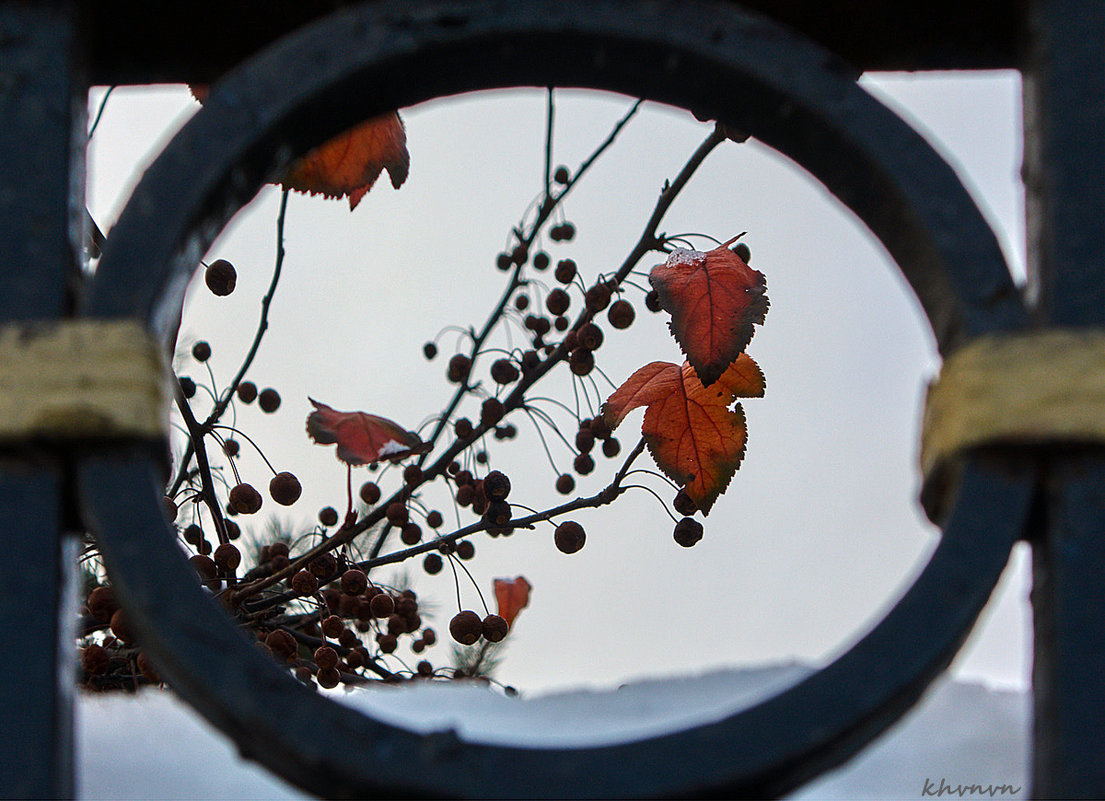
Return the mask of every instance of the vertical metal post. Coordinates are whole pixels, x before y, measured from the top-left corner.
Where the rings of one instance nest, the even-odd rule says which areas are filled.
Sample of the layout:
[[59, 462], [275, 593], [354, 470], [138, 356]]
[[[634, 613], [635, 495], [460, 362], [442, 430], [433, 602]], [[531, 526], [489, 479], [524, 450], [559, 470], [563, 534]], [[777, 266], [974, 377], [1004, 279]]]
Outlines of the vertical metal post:
[[[1105, 4], [1083, 0], [1036, 0], [1030, 4], [1027, 62], [1025, 66], [1025, 172], [1028, 207], [1028, 256], [1039, 316], [1044, 324], [1067, 327], [1105, 326]], [[1046, 525], [1034, 545], [1034, 582], [1032, 598], [1035, 621], [1033, 793], [1042, 798], [1105, 798], [1105, 455], [1096, 452], [1056, 454], [1049, 469]]]
[[[0, 3], [0, 325], [25, 320], [48, 320], [62, 318], [72, 306], [71, 289], [77, 277], [83, 206], [86, 88], [80, 54], [75, 5], [69, 2], [21, 2], [6, 0]], [[0, 685], [0, 797], [39, 798], [73, 796], [73, 648], [70, 624], [75, 610], [65, 600], [76, 566], [65, 554], [63, 494], [65, 468], [59, 457], [18, 444], [6, 446], [0, 457], [0, 526], [6, 567], [0, 574], [0, 637], [8, 665], [16, 674]]]

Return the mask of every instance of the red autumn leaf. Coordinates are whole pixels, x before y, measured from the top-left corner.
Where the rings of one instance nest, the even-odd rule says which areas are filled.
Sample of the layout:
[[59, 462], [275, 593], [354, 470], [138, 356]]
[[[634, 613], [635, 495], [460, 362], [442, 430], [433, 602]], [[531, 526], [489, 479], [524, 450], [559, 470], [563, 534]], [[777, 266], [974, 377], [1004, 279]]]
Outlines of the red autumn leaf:
[[733, 410], [728, 407], [738, 397], [762, 397], [765, 389], [764, 376], [757, 364], [742, 352], [711, 387], [704, 387], [688, 361], [682, 367], [668, 362], [653, 362], [637, 370], [602, 405], [603, 418], [613, 430], [633, 408], [647, 406], [641, 430], [650, 452], [663, 472], [682, 486], [705, 515], [728, 485], [743, 457], [747, 435], [744, 413], [739, 403]]
[[753, 334], [753, 324], [763, 324], [769, 306], [764, 274], [752, 269], [728, 247], [735, 239], [707, 252], [684, 249], [673, 250], [665, 264], [654, 267], [650, 274], [650, 282], [658, 294], [661, 307], [672, 315], [670, 329], [704, 386], [712, 385], [747, 346]]
[[529, 582], [522, 575], [511, 580], [500, 578], [494, 579], [493, 586], [498, 608], [498, 614], [506, 620], [508, 626], [512, 625], [514, 620], [520, 611], [528, 605], [529, 596], [532, 588]]
[[362, 412], [341, 412], [309, 398], [316, 410], [307, 416], [307, 433], [317, 444], [328, 444], [337, 443], [337, 457], [350, 465], [362, 465], [387, 459], [395, 462], [409, 455], [427, 452], [431, 446], [421, 441], [417, 434], [406, 430], [390, 419]]
[[[355, 208], [363, 197], [372, 187], [383, 169], [387, 169], [393, 187], [397, 189], [405, 182], [409, 171], [409, 157], [404, 126], [397, 112], [391, 112], [366, 121], [324, 143], [290, 165], [281, 184], [286, 188], [332, 198], [348, 196], [351, 210]], [[210, 93], [207, 85], [189, 85], [191, 93], [202, 105]]]
[[404, 126], [397, 112], [391, 112], [366, 121], [311, 151], [291, 165], [283, 179], [283, 187], [334, 198], [348, 195], [351, 211], [356, 206], [373, 185], [383, 169], [387, 170], [393, 187], [397, 189], [406, 181], [409, 170], [409, 157]]

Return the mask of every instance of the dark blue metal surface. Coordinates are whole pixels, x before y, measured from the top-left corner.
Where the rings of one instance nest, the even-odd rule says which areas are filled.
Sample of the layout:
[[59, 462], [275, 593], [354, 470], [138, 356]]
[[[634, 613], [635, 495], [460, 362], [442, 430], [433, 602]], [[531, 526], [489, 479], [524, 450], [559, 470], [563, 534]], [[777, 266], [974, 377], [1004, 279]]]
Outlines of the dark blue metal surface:
[[[79, 234], [74, 211], [83, 209], [83, 149], [85, 94], [73, 8], [67, 3], [36, 4], [0, 2], [0, 323], [61, 318], [71, 306], [70, 292], [78, 268]], [[9, 675], [0, 687], [0, 797], [23, 798], [67, 797], [73, 793], [73, 754], [72, 709], [75, 654], [71, 621], [76, 611], [65, 591], [77, 567], [66, 547], [63, 525], [64, 462], [48, 451], [28, 447], [0, 455], [0, 520], [5, 566], [0, 579], [0, 635]]]
[[[1031, 4], [1029, 52], [1025, 70], [1026, 190], [1028, 205], [1028, 264], [1040, 300], [1036, 312], [1042, 325], [1105, 327], [1105, 3], [1074, 0], [1051, 0]], [[1047, 511], [1033, 540], [1035, 653], [1033, 680], [1035, 690], [1034, 795], [1047, 798], [1105, 798], [1105, 449], [1094, 449], [1058, 448], [1046, 456]]]

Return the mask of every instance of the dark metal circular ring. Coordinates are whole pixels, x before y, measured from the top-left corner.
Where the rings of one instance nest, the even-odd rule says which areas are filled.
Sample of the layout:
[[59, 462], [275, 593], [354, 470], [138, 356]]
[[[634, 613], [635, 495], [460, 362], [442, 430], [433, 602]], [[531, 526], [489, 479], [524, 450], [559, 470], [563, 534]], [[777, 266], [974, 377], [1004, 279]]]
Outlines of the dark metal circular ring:
[[[893, 256], [924, 306], [943, 354], [980, 334], [1021, 328], [1028, 322], [993, 235], [953, 172], [916, 133], [857, 86], [850, 70], [818, 47], [730, 4], [703, 0], [574, 3], [551, 0], [373, 3], [341, 12], [290, 37], [228, 75], [145, 175], [113, 231], [82, 313], [97, 317], [139, 317], [159, 336], [171, 330], [195, 264], [228, 220], [294, 157], [371, 115], [445, 95], [490, 87], [556, 85], [607, 89], [679, 105], [747, 131], [809, 170], [862, 219]], [[853, 754], [897, 719], [949, 663], [985, 603], [1025, 523], [1032, 475], [968, 462], [939, 546], [911, 589], [871, 632], [829, 666], [776, 697], [713, 724], [609, 746], [572, 749], [500, 746], [462, 741], [452, 730], [423, 735], [377, 721], [327, 701], [306, 689], [248, 643], [200, 590], [161, 515], [158, 451], [135, 446], [84, 457], [78, 473], [85, 518], [97, 537], [134, 626], [176, 690], [237, 742], [242, 751], [303, 788], [331, 796], [414, 795], [521, 797], [704, 795], [759, 796], [783, 793]]]

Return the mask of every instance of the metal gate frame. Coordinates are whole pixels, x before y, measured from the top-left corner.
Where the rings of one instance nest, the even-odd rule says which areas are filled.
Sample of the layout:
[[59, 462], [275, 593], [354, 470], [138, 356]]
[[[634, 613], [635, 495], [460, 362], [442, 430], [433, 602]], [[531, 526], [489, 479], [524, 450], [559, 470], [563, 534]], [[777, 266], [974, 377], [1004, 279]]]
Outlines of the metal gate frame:
[[[191, 269], [231, 215], [291, 158], [374, 113], [459, 91], [508, 85], [572, 85], [610, 89], [684, 106], [748, 131], [809, 169], [880, 237], [920, 299], [946, 361], [992, 336], [1002, 343], [1061, 330], [1094, 340], [1105, 318], [1105, 5], [1069, 0], [1028, 4], [1017, 65], [1024, 73], [1032, 308], [1016, 292], [993, 236], [954, 174], [915, 133], [855, 85], [853, 70], [831, 53], [761, 15], [722, 2], [596, 2], [584, 8], [554, 0], [354, 4], [306, 27], [232, 71], [146, 175], [112, 234], [94, 281], [80, 274], [84, 125], [91, 23], [69, 3], [0, 2], [0, 145], [8, 156], [0, 166], [0, 336], [14, 364], [30, 345], [94, 320], [137, 320], [157, 340], [178, 311]], [[839, 660], [795, 687], [725, 721], [646, 740], [588, 749], [509, 748], [464, 742], [451, 730], [420, 736], [322, 701], [250, 648], [199, 590], [161, 514], [160, 440], [106, 430], [74, 431], [46, 428], [0, 432], [0, 503], [13, 566], [0, 589], [6, 643], [18, 642], [25, 685], [0, 689], [0, 730], [11, 732], [0, 749], [0, 795], [47, 798], [72, 794], [71, 541], [65, 532], [86, 529], [96, 533], [134, 625], [177, 691], [256, 759], [309, 790], [327, 795], [561, 796], [778, 795], [845, 760], [901, 716], [949, 663], [988, 597], [1017, 539], [1033, 543], [1035, 624], [1033, 793], [1039, 797], [1105, 796], [1105, 467], [1100, 436], [1085, 434], [1075, 444], [1045, 429], [1029, 443], [983, 443], [962, 456], [935, 497], [946, 512], [941, 543], [916, 584], [873, 631]], [[31, 381], [0, 383], [10, 402], [34, 406], [53, 390]], [[321, 725], [343, 733], [333, 750], [307, 734]]]

